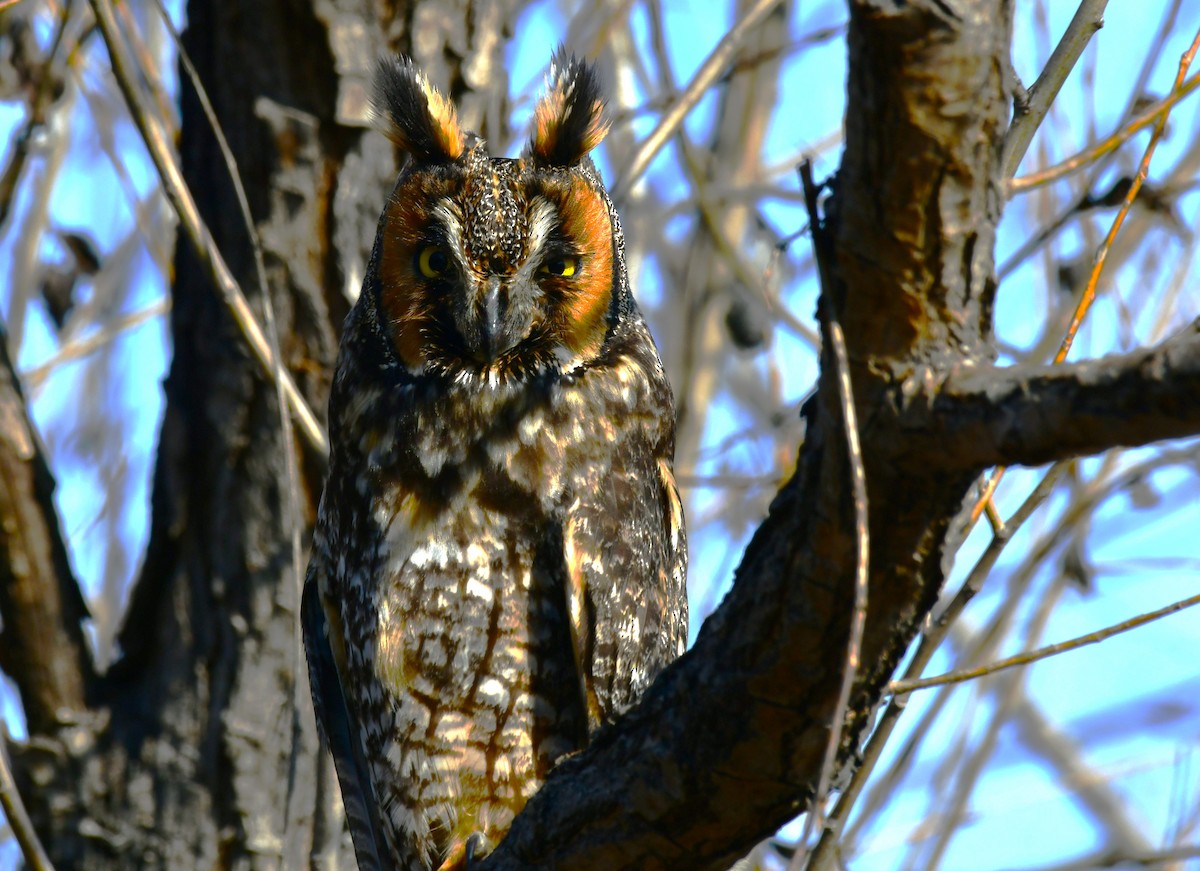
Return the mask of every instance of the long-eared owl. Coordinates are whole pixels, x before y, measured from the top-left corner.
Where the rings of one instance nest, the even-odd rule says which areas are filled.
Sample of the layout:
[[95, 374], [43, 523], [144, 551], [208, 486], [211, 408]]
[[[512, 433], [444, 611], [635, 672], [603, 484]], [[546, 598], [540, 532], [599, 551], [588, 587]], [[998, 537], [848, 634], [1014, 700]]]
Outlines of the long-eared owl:
[[584, 747], [592, 733], [634, 703], [660, 670], [683, 651], [686, 633], [686, 546], [681, 506], [673, 478], [674, 408], [660, 358], [628, 287], [621, 223], [589, 154], [608, 132], [596, 73], [586, 62], [557, 56], [521, 158], [493, 158], [480, 138], [460, 128], [454, 106], [407, 60], [385, 59], [376, 71], [375, 108], [387, 135], [408, 157], [382, 214], [361, 295], [347, 318], [329, 406], [331, 457], [304, 594], [303, 619], [313, 693], [322, 730], [332, 750], [361, 868], [459, 869], [494, 846], [558, 759]]

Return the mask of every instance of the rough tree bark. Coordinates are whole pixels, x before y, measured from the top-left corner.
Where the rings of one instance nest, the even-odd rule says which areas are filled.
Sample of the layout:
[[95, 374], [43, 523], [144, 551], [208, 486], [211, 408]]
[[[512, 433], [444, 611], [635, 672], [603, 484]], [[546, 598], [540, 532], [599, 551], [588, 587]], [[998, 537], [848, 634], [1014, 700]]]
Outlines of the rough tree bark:
[[[1039, 463], [1121, 445], [1135, 445], [1200, 431], [1200, 323], [1158, 349], [1073, 367], [998, 369], [992, 366], [993, 242], [1002, 207], [1001, 159], [1008, 107], [1011, 7], [1008, 0], [851, 0], [845, 152], [815, 242], [824, 259], [823, 291], [844, 327], [865, 460], [870, 511], [870, 601], [861, 660], [839, 748], [844, 772], [894, 669], [937, 596], [957, 544], [955, 521], [972, 482], [991, 464]], [[483, 868], [722, 869], [807, 806], [814, 795], [839, 689], [852, 612], [855, 557], [850, 481], [835, 376], [827, 341], [817, 391], [803, 410], [808, 428], [795, 474], [782, 488], [744, 555], [729, 597], [703, 626], [694, 648], [660, 677], [639, 705], [585, 751], [559, 765]], [[824, 304], [818, 308], [824, 337], [829, 333]]]
[[[55, 861], [65, 868], [262, 868], [325, 862], [351, 868], [326, 767], [316, 747], [294, 630], [297, 584], [290, 558], [285, 454], [275, 400], [190, 251], [179, 250], [172, 325], [175, 346], [154, 489], [152, 543], [119, 641], [125, 658], [105, 677], [91, 673], [79, 624], [82, 609], [63, 557], [45, 476], [14, 392], [0, 388], [0, 513], [3, 517], [0, 662], [18, 681], [32, 736], [15, 758], [25, 798]], [[1139, 356], [1053, 370], [995, 370], [990, 363], [994, 230], [1002, 208], [999, 175], [1008, 98], [1008, 0], [851, 0], [846, 150], [817, 238], [827, 261], [824, 291], [845, 327], [867, 468], [872, 549], [869, 611], [863, 658], [842, 740], [841, 763], [849, 766], [885, 683], [937, 594], [955, 544], [954, 523], [972, 480], [989, 463], [1032, 462], [1200, 431], [1200, 351], [1200, 328]], [[848, 470], [834, 374], [826, 353], [798, 465], [749, 547], [728, 600], [706, 624], [693, 651], [663, 675], [636, 710], [557, 770], [483, 868], [721, 868], [806, 805], [814, 792], [841, 674], [851, 610], [854, 545]], [[463, 105], [466, 125], [494, 133], [503, 116], [501, 51], [519, 0], [369, 4], [360, 0], [266, 0], [252, 4], [194, 0], [186, 42], [226, 127], [259, 225], [286, 362], [315, 408], [323, 408], [338, 324], [358, 281], [394, 166], [386, 145], [360, 128], [370, 59], [385, 47], [408, 52]], [[251, 250], [218, 152], [186, 85], [181, 158], [201, 209], [236, 276], [261, 308]], [[302, 520], [310, 521], [320, 485], [320, 460], [300, 452]]]

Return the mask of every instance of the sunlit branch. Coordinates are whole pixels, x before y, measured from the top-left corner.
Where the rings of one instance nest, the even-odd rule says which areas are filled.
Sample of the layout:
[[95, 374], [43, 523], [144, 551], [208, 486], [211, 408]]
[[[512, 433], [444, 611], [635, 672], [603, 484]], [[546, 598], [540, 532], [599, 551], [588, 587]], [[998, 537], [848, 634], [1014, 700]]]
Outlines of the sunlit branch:
[[[1164, 439], [1200, 435], [1200, 404], [1194, 400], [1200, 393], [1200, 319], [1174, 337], [1149, 349], [1074, 364], [1000, 367], [980, 365], [954, 372], [940, 385], [925, 385], [909, 398], [899, 413], [902, 428], [927, 433], [928, 448], [939, 456], [975, 468], [1015, 464], [1038, 465], [1060, 459], [1096, 453], [1118, 446], [1133, 447]], [[926, 448], [915, 443], [900, 460], [907, 463], [927, 461], [916, 454]]]
[[[1011, 672], [989, 681], [987, 685], [992, 691], [995, 709], [983, 729], [983, 734], [964, 742], [965, 756], [960, 765], [948, 760], [942, 767], [946, 774], [935, 778], [940, 782], [949, 783], [951, 771], [956, 770], [952, 790], [942, 796], [942, 809], [932, 848], [923, 857], [930, 869], [940, 868], [952, 840], [962, 828], [971, 804], [971, 797], [977, 788], [989, 760], [994, 756], [1002, 730], [1009, 718], [1009, 709], [1021, 698], [1026, 674], [1022, 672]], [[1032, 614], [1027, 621], [1022, 644], [1028, 649], [1040, 641], [1054, 609], [1061, 599], [1067, 580], [1061, 575], [1052, 580], [1037, 602]]]
[[[1167, 108], [1157, 116], [1153, 132], [1122, 204], [1103, 242], [1096, 253], [1087, 283], [1081, 295], [1059, 348], [1052, 361], [1055, 365], [1062, 363], [1068, 355], [1078, 331], [1093, 304], [1100, 277], [1108, 255], [1130, 209], [1147, 176], [1151, 159], [1163, 134], [1169, 113]], [[972, 510], [971, 523], [975, 522], [991, 500], [991, 495], [1006, 472], [1002, 462], [991, 474], [983, 495]], [[1200, 30], [1193, 42], [1181, 58], [1173, 90], [1181, 89], [1188, 68], [1200, 42]], [[1006, 145], [1005, 176], [1012, 176], [1022, 155], [1013, 156], [1006, 148], [1013, 139], [1011, 132]], [[1068, 30], [1070, 34], [1090, 0], [1083, 0]], [[1077, 37], [1080, 52], [1092, 33]], [[1105, 3], [1097, 1], [1096, 15], [1102, 14]], [[1059, 48], [1068, 40], [1066, 35]], [[1028, 142], [1020, 148], [1022, 154]], [[1010, 166], [1009, 159], [1016, 160]]]
[[1004, 178], [1011, 178], [1015, 173], [1031, 142], [1036, 131], [1043, 121], [1060, 89], [1092, 37], [1103, 26], [1103, 14], [1108, 0], [1082, 0], [1066, 31], [1054, 50], [1034, 85], [1029, 89], [1025, 100], [1017, 102], [1014, 120], [1005, 139], [1001, 171]]
[[629, 163], [628, 168], [612, 187], [611, 195], [614, 201], [620, 204], [688, 114], [727, 67], [741, 42], [766, 15], [778, 4], [781, 0], [758, 0], [755, 4], [740, 18], [712, 51], [655, 129], [641, 144]]
[[1105, 155], [1115, 151], [1125, 142], [1140, 131], [1152, 125], [1169, 113], [1172, 108], [1200, 87], [1200, 73], [1186, 80], [1183, 84], [1128, 123], [1097, 144], [1051, 167], [1023, 176], [1009, 180], [1007, 186], [1010, 195], [1024, 193], [1067, 176], [1091, 164]]
[[[972, 568], [957, 595], [922, 637], [912, 660], [906, 668], [905, 679], [918, 677], [931, 660], [952, 626], [979, 589], [1016, 533], [1052, 493], [1063, 470], [1063, 464], [1058, 464], [1048, 470], [1039, 483], [1013, 514], [993, 535], [991, 542]], [[885, 710], [864, 749], [862, 763], [852, 776], [849, 784], [841, 793], [813, 855], [809, 868], [814, 871], [831, 868], [842, 828], [875, 767], [907, 704], [907, 697], [893, 697]]]
[[[822, 293], [822, 302], [826, 318], [826, 330], [837, 387], [853, 495], [855, 542], [854, 597], [842, 679], [817, 786], [800, 842], [801, 848], [789, 863], [789, 871], [800, 871], [808, 842], [820, 817], [834, 774], [845, 720], [855, 679], [859, 671], [868, 607], [870, 542], [869, 531], [869, 511], [866, 475], [850, 371], [850, 361], [842, 328], [834, 302], [828, 293]], [[812, 234], [814, 254], [822, 275], [822, 286], [832, 286], [832, 277], [829, 273], [831, 246], [827, 227], [821, 222], [818, 203], [818, 190], [813, 180], [811, 162], [801, 163], [800, 172]]]
[[19, 846], [26, 865], [32, 871], [54, 871], [54, 867], [46, 853], [35, 831], [31, 820], [21, 798], [14, 779], [6, 750], [2, 745], [7, 736], [0, 735], [0, 807], [3, 811], [6, 822]]
[[[1054, 358], [1054, 363], [1061, 363], [1068, 355], [1076, 334], [1094, 299], [1101, 274], [1109, 252], [1148, 174], [1150, 161], [1165, 130], [1169, 112], [1164, 112], [1158, 116], [1152, 133], [1129, 189], [1107, 234], [1095, 257], [1089, 278], [1062, 343]], [[1173, 90], [1177, 90], [1181, 87], [1191, 62], [1200, 44], [1200, 31], [1199, 29], [1190, 47], [1181, 58]]]
[[112, 61], [112, 68], [128, 104], [131, 115], [140, 132], [161, 179], [164, 189], [200, 259], [210, 272], [234, 318], [263, 369], [271, 380], [278, 378], [308, 442], [323, 456], [328, 455], [328, 444], [324, 431], [287, 371], [278, 365], [266, 336], [256, 320], [245, 296], [221, 255], [196, 206], [163, 132], [143, 103], [109, 0], [90, 0]]
[[1046, 658], [1094, 644], [1200, 604], [1200, 593], [1177, 601], [1160, 609], [1145, 613], [1097, 631], [1062, 642], [1012, 656], [975, 668], [958, 670], [927, 678], [895, 681], [888, 685], [887, 692], [897, 696], [932, 687], [968, 681], [1013, 667], [1031, 664]]

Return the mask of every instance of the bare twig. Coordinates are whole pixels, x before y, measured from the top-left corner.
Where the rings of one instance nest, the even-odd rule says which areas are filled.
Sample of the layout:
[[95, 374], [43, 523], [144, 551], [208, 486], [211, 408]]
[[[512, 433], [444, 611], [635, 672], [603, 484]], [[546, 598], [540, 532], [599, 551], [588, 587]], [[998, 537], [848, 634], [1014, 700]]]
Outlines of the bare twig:
[[1200, 844], [1187, 845], [1135, 853], [1128, 853], [1117, 850], [1108, 850], [1063, 863], [1044, 867], [1034, 871], [1095, 871], [1095, 869], [1120, 867], [1155, 868], [1173, 867], [1172, 863], [1200, 857]]
[[[857, 418], [851, 381], [849, 356], [834, 302], [826, 289], [822, 295], [836, 375], [854, 498], [856, 545], [854, 601], [843, 677], [817, 788], [806, 821], [799, 848], [789, 864], [789, 868], [799, 871], [807, 853], [806, 846], [815, 828], [834, 774], [843, 725], [855, 677], [858, 672], [868, 604], [869, 550], [868, 504], [865, 469], [859, 437]], [[820, 218], [818, 203], [818, 190], [813, 180], [811, 162], [806, 160], [799, 166], [812, 233], [814, 253], [820, 270], [824, 275], [828, 263], [827, 252], [828, 239]]]
[[1010, 178], [1014, 175], [1034, 136], [1063, 84], [1093, 36], [1103, 26], [1103, 14], [1108, 0], [1082, 0], [1066, 30], [1034, 85], [1029, 89], [1026, 100], [1018, 102], [1013, 122], [1005, 138], [1002, 162], [1002, 177]]
[[164, 134], [144, 104], [114, 16], [111, 0], [89, 0], [110, 55], [114, 74], [161, 179], [164, 189], [200, 259], [210, 272], [234, 318], [263, 369], [273, 381], [277, 378], [308, 442], [323, 456], [328, 456], [328, 441], [322, 428], [288, 372], [280, 366], [267, 338], [256, 320], [243, 292], [222, 257], [196, 206]]
[[1200, 593], [1177, 601], [1164, 607], [1137, 616], [1097, 631], [1062, 642], [1001, 659], [981, 667], [959, 670], [928, 678], [894, 681], [887, 686], [887, 693], [899, 695], [931, 687], [962, 682], [1017, 666], [1026, 665], [1062, 653], [1099, 642], [1192, 607], [1200, 603]]
[[[1095, 298], [1100, 276], [1110, 250], [1148, 173], [1150, 160], [1164, 131], [1169, 112], [1169, 107], [1156, 115], [1154, 130], [1129, 189], [1104, 241], [1097, 251], [1088, 280], [1060, 346], [1053, 359], [1054, 364], [1062, 363], [1066, 359], [1077, 333]], [[986, 507], [1005, 472], [1005, 467], [999, 466], [993, 471], [983, 494], [971, 512], [971, 525], [975, 523]], [[1182, 87], [1188, 68], [1200, 42], [1199, 31], [1188, 51], [1181, 57], [1178, 72], [1171, 91], [1177, 91]], [[1103, 10], [1104, 3], [1097, 0], [1084, 0], [1071, 26], [1080, 18], [1079, 14], [1089, 2], [1099, 2], [1099, 12]]]
[[139, 310], [113, 319], [103, 325], [100, 331], [69, 343], [62, 347], [56, 355], [48, 361], [34, 368], [22, 373], [22, 380], [31, 388], [36, 388], [42, 384], [53, 370], [65, 363], [85, 357], [115, 340], [123, 333], [136, 327], [147, 321], [165, 314], [170, 310], [171, 304], [169, 299], [162, 299]]
[[[941, 803], [945, 811], [940, 815], [938, 828], [932, 848], [926, 857], [924, 866], [931, 871], [938, 869], [953, 838], [960, 831], [970, 804], [970, 799], [988, 762], [994, 754], [1002, 728], [1007, 722], [1014, 704], [1021, 698], [1025, 674], [1020, 672], [1005, 675], [986, 684], [994, 692], [995, 710], [984, 730], [984, 734], [972, 742], [972, 751], [957, 770], [952, 792]], [[1052, 612], [1061, 597], [1066, 581], [1060, 575], [1049, 584], [1049, 588], [1039, 596], [1038, 605], [1028, 623], [1023, 644], [1026, 649], [1039, 641]]]
[[1086, 757], [1072, 738], [1055, 727], [1026, 692], [1012, 704], [1011, 719], [1016, 726], [1023, 744], [1057, 770], [1060, 782], [1078, 799], [1080, 805], [1095, 818], [1110, 848], [1128, 855], [1150, 852], [1155, 847], [1143, 830], [1143, 826], [1133, 819], [1122, 798], [1106, 779], [1090, 766]]
[[612, 197], [618, 204], [623, 201], [633, 186], [695, 105], [726, 68], [743, 39], [781, 0], [758, 0], [734, 26], [709, 55], [669, 111], [665, 113], [659, 124], [638, 149], [624, 174], [612, 187]]
[[[905, 679], [919, 676], [940, 646], [950, 628], [982, 585], [1013, 536], [1052, 493], [1065, 466], [1061, 462], [1049, 469], [1035, 488], [1008, 520], [994, 534], [991, 542], [972, 568], [955, 598], [922, 637], [916, 652], [905, 673]], [[875, 767], [907, 704], [907, 697], [899, 696], [892, 699], [883, 713], [864, 750], [862, 763], [854, 773], [847, 788], [841, 794], [815, 850], [809, 868], [815, 871], [831, 867], [841, 829]]]
[[[1103, 13], [1108, 0], [1082, 0], [1066, 31], [1024, 101], [1018, 103], [1013, 122], [1005, 139], [1001, 167], [1002, 177], [1008, 179], [1014, 176], [1034, 136], [1063, 84], [1090, 40], [1103, 24]], [[970, 526], [974, 525], [988, 508], [995, 492], [1005, 473], [1005, 468], [1001, 466], [995, 469], [987, 480], [983, 493], [973, 508], [970, 517]]]
[[1101, 157], [1114, 151], [1140, 131], [1154, 124], [1168, 113], [1178, 103], [1196, 91], [1200, 84], [1200, 73], [1186, 80], [1183, 84], [1100, 142], [1053, 166], [1030, 174], [1009, 180], [1007, 187], [1009, 194], [1024, 193], [1069, 175], [1089, 165]]
[[[691, 145], [681, 138], [680, 144], [684, 167], [690, 176], [696, 192], [695, 202], [705, 226], [718, 250], [729, 264], [737, 280], [729, 285], [730, 292], [755, 308], [765, 308], [769, 316], [784, 326], [809, 345], [815, 348], [819, 343], [819, 337], [813, 329], [803, 322], [785, 306], [767, 289], [765, 277], [755, 274], [726, 232], [716, 209], [706, 194], [701, 170]], [[759, 289], [761, 293], [755, 294], [755, 289]]]
[[4, 224], [15, 198], [16, 187], [29, 154], [29, 144], [36, 129], [45, 123], [47, 110], [55, 91], [54, 67], [67, 29], [71, 4], [64, 2], [60, 8], [53, 37], [42, 64], [36, 74], [36, 88], [29, 106], [26, 120], [21, 129], [12, 139], [13, 151], [9, 161], [0, 175], [0, 225]]
[[[1158, 143], [1164, 133], [1169, 111], [1165, 111], [1157, 117], [1153, 131], [1130, 187], [1103, 243], [1097, 251], [1088, 281], [1058, 352], [1054, 358], [1054, 363], [1061, 363], [1067, 356], [1079, 328], [1095, 297], [1098, 284], [1106, 259], [1130, 209], [1147, 176], [1150, 162]], [[1187, 71], [1200, 43], [1200, 31], [1198, 31], [1188, 51], [1181, 57], [1178, 71], [1172, 90], [1178, 90], [1183, 84]]]
[[20, 847], [23, 858], [31, 871], [55, 871], [53, 866], [38, 837], [23, 803], [13, 777], [5, 745], [7, 741], [6, 730], [0, 730], [6, 734], [0, 735], [0, 805], [14, 837]]
[[[66, 47], [64, 43], [73, 5], [65, 2], [59, 6], [59, 15], [52, 43], [40, 72], [25, 124], [13, 139], [14, 146], [11, 160], [0, 179], [0, 226], [6, 220], [19, 182], [31, 155], [38, 154], [41, 171], [29, 171], [30, 184], [26, 185], [26, 203], [18, 225], [13, 228], [14, 245], [9, 263], [8, 285], [10, 289], [6, 317], [9, 349], [18, 356], [23, 345], [28, 302], [37, 282], [34, 276], [38, 259], [39, 241], [47, 225], [50, 199], [68, 147], [67, 137], [50, 137], [35, 150], [32, 145], [37, 130], [44, 125], [56, 90], [54, 71], [55, 58]], [[78, 43], [74, 43], [65, 52], [67, 66], [72, 63]]]

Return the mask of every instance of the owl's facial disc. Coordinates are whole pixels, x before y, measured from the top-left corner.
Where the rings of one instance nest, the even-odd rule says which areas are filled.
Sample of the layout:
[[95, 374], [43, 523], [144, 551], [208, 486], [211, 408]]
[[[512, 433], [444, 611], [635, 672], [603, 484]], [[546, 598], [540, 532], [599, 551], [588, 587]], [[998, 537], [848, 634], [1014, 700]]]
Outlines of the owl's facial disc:
[[606, 200], [595, 187], [595, 179], [575, 170], [542, 169], [520, 160], [492, 159], [476, 146], [454, 165], [426, 172], [419, 170], [400, 182], [389, 205], [380, 263], [382, 312], [401, 360], [414, 372], [431, 368], [448, 375], [507, 376], [553, 368], [567, 372], [598, 354], [606, 338], [614, 285], [613, 233]]
[[608, 197], [587, 155], [602, 142], [608, 129], [599, 81], [593, 68], [561, 53], [553, 63], [548, 89], [535, 108], [535, 121], [527, 148], [520, 159], [491, 158], [482, 139], [461, 129], [453, 104], [408, 61], [388, 60], [379, 65], [373, 104], [384, 134], [411, 158], [380, 220], [377, 314], [401, 362], [412, 372], [429, 371], [456, 379], [524, 377], [549, 370], [572, 371], [593, 361], [603, 351], [614, 310], [614, 296], [622, 279]]

